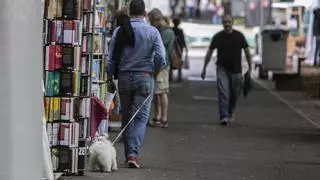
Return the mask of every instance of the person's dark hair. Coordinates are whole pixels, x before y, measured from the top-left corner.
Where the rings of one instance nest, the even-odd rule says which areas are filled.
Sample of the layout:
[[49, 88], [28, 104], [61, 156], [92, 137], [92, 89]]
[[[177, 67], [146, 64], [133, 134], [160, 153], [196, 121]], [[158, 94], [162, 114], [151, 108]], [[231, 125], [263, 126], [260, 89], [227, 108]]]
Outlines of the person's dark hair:
[[117, 27], [119, 27], [118, 31], [116, 35], [114, 47], [112, 55], [112, 60], [115, 61], [114, 74], [113, 74], [115, 79], [119, 78], [118, 77], [118, 67], [122, 52], [125, 47], [134, 47], [135, 43], [135, 37], [133, 28], [130, 21], [130, 17], [124, 12], [126, 11], [119, 11], [116, 15], [116, 21]]
[[173, 23], [175, 27], [178, 27], [180, 25], [181, 21], [180, 19], [176, 17], [176, 18], [173, 19]]
[[116, 18], [117, 24], [117, 26], [121, 26], [120, 27], [117, 34], [116, 40], [118, 40], [124, 46], [129, 46], [133, 47], [135, 42], [134, 36], [134, 32], [132, 26], [131, 27], [130, 17], [123, 11], [118, 11]]
[[122, 26], [124, 23], [125, 22], [129, 20], [130, 20], [130, 18], [123, 10], [119, 10], [116, 14], [116, 26], [119, 27], [117, 26]]
[[226, 17], [230, 17], [233, 21], [233, 17], [232, 14], [224, 14], [223, 17], [224, 20]]
[[143, 0], [132, 0], [130, 3], [129, 7], [130, 11], [130, 15], [133, 16], [141, 16], [145, 14], [145, 10], [146, 8], [145, 4]]

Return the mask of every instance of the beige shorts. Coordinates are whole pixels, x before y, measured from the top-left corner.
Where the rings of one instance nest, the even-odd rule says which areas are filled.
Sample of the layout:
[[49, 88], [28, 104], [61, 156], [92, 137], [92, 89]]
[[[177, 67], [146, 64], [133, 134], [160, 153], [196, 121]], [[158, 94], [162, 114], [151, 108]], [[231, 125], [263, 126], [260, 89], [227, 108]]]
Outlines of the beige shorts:
[[156, 78], [155, 90], [155, 94], [169, 93], [169, 67], [161, 70], [160, 71]]

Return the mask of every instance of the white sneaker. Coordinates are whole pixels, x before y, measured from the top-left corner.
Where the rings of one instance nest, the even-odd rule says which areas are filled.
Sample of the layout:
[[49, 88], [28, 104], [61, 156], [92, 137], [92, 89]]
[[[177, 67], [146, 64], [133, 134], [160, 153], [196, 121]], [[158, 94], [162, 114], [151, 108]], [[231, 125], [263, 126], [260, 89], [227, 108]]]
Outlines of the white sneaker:
[[229, 119], [225, 118], [220, 121], [220, 125], [227, 126], [231, 124], [229, 123], [231, 123]]

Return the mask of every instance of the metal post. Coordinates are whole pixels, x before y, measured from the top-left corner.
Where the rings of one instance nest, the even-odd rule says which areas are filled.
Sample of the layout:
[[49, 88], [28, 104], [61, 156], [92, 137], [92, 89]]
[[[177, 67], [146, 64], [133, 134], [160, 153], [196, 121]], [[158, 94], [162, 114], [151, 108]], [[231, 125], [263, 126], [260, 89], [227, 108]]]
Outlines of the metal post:
[[258, 5], [259, 3], [260, 13], [260, 30], [259, 37], [259, 41], [260, 47], [259, 45], [260, 59], [262, 63], [263, 61], [263, 55], [262, 50], [263, 52], [262, 43], [263, 45], [262, 38], [262, 32], [264, 24], [264, 19], [263, 14], [264, 16], [263, 4], [263, 0], [259, 0], [259, 1]]
[[42, 153], [42, 120], [43, 116], [42, 107], [42, 100], [43, 96], [42, 89], [42, 38], [41, 29], [42, 25], [41, 16], [41, 4], [39, 0], [1, 0], [0, 4], [0, 97], [0, 142], [1, 146], [0, 151], [0, 180], [41, 180], [43, 158]]

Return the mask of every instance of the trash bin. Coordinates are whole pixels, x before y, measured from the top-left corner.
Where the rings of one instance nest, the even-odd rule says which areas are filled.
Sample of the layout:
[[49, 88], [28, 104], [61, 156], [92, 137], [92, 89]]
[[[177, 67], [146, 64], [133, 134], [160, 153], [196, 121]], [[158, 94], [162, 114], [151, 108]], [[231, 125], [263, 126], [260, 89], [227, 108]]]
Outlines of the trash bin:
[[261, 36], [262, 34], [262, 65], [264, 70], [269, 71], [269, 70], [274, 71], [281, 71], [285, 70], [286, 65], [287, 53], [287, 41], [289, 33], [288, 29], [280, 26], [265, 26], [262, 31]]

